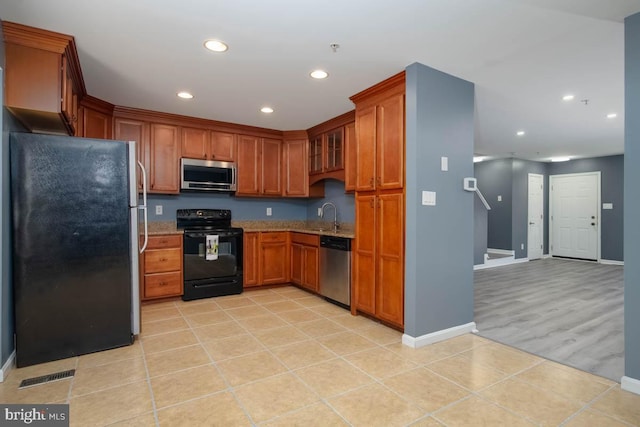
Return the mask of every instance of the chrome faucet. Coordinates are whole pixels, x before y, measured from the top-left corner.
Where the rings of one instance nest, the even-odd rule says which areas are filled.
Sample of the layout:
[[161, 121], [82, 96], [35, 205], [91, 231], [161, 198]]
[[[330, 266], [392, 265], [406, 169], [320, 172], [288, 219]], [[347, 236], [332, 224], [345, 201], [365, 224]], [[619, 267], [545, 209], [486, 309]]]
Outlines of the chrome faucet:
[[337, 233], [339, 226], [337, 219], [337, 209], [336, 207], [333, 203], [329, 202], [325, 202], [321, 207], [321, 213], [320, 217], [324, 219], [324, 213], [325, 207], [329, 206], [333, 207], [334, 212], [334, 216], [333, 225], [334, 233]]

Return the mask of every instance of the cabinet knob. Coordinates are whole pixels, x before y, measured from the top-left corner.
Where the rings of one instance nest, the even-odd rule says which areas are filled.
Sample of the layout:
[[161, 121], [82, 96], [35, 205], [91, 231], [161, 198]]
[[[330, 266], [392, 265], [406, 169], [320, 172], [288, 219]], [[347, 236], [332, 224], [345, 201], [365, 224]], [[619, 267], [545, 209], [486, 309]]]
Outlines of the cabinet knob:
[[159, 285], [160, 286], [164, 286], [168, 285], [168, 282], [162, 281], [164, 282], [160, 282]]
[[373, 187], [374, 182], [374, 178], [372, 176], [369, 181], [371, 187], [372, 185]]
[[161, 263], [162, 262], [166, 262], [167, 260], [167, 258], [160, 258]]

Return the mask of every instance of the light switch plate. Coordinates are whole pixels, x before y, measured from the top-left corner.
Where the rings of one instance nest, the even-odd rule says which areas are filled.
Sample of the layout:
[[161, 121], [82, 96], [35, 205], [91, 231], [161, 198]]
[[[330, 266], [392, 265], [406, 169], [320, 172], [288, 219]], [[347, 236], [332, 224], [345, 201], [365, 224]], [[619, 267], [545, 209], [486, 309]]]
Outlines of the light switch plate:
[[317, 215], [318, 217], [322, 217], [322, 209], [320, 206], [318, 209]]
[[604, 210], [609, 210], [613, 209], [613, 203], [603, 203], [602, 208]]
[[445, 156], [441, 157], [441, 170], [444, 171], [448, 171], [448, 157], [443, 157]]
[[163, 213], [163, 206], [161, 205], [156, 205], [155, 208], [155, 214], [158, 215], [162, 215]]
[[500, 195], [497, 196], [497, 201], [500, 202], [502, 201], [502, 196]]
[[431, 206], [435, 206], [436, 204], [436, 192], [428, 191], [422, 191], [422, 205]]
[[272, 209], [271, 207], [267, 207], [266, 210], [266, 215], [268, 216], [272, 216]]

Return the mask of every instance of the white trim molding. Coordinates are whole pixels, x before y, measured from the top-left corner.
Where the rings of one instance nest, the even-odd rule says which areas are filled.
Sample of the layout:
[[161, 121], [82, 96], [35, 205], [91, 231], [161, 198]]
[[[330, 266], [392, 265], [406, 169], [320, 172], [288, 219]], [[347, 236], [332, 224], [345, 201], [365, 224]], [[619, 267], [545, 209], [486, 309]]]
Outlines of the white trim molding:
[[623, 261], [600, 259], [599, 262], [600, 263], [606, 265], [613, 265], [624, 266], [624, 261]]
[[10, 370], [14, 367], [15, 354], [16, 356], [15, 349], [10, 355], [0, 371], [0, 383], [4, 382], [4, 381], [8, 376]]
[[623, 376], [621, 380], [621, 388], [624, 390], [640, 395], [640, 380], [625, 376]]
[[403, 333], [402, 339], [402, 343], [407, 346], [413, 348], [418, 348], [441, 341], [476, 331], [476, 322], [472, 322], [465, 324], [427, 334], [417, 337], [413, 337]]
[[474, 270], [478, 270], [496, 267], [520, 263], [529, 262], [529, 258], [520, 258], [516, 259], [508, 258], [501, 258], [494, 260], [487, 263], [483, 264], [474, 265]]
[[515, 251], [513, 250], [495, 249], [491, 248], [487, 248], [486, 252], [491, 252], [502, 255], [510, 255], [515, 256]]

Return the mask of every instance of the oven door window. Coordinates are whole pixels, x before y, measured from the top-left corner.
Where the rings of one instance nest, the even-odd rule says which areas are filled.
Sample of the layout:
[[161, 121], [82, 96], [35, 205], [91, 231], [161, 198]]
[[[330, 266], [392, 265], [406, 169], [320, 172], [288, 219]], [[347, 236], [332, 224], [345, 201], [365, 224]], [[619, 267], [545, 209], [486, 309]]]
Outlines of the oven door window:
[[206, 239], [207, 233], [192, 233], [186, 232], [184, 236], [184, 281], [221, 278], [232, 276], [236, 276], [241, 269], [242, 263], [241, 255], [242, 251], [242, 237], [237, 235], [230, 235], [227, 233], [209, 233], [213, 235], [218, 235], [218, 252], [217, 259], [206, 260]]

